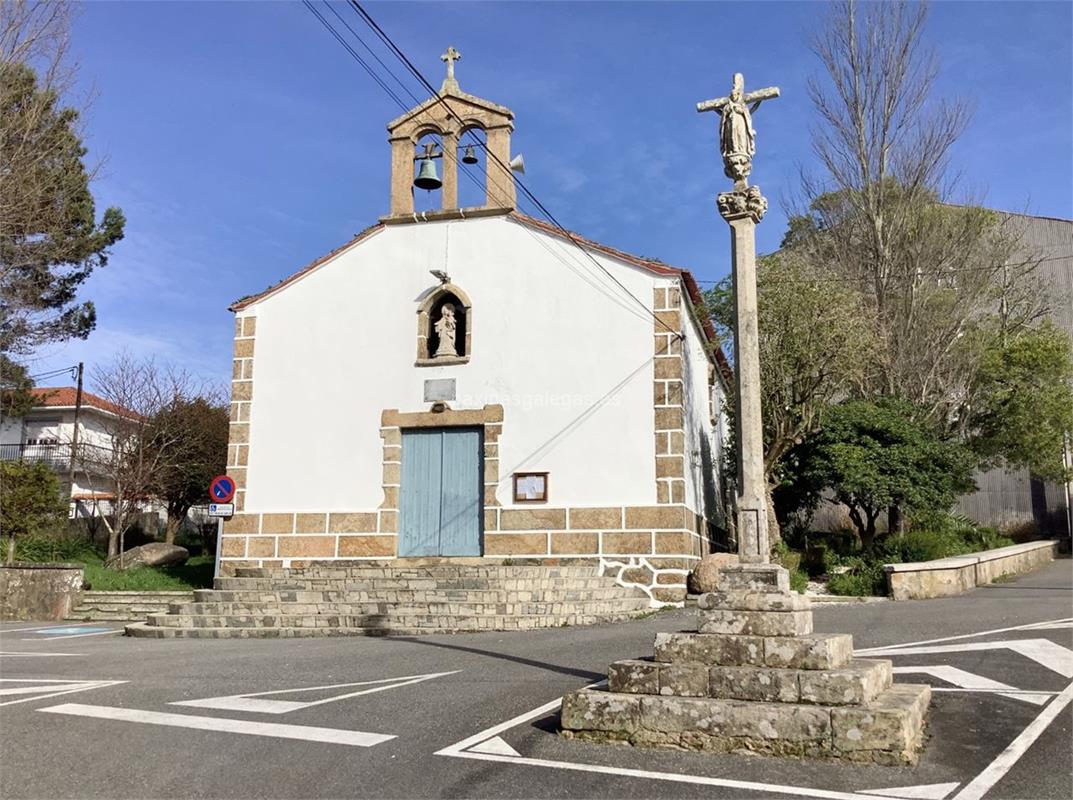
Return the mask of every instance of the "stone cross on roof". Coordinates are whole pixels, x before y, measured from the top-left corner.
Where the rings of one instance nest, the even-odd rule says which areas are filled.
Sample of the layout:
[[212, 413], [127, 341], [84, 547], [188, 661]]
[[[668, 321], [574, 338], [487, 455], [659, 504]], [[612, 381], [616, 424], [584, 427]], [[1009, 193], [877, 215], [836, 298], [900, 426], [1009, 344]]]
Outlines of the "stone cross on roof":
[[462, 54], [452, 46], [449, 46], [446, 52], [441, 55], [441, 60], [447, 64], [447, 72], [446, 77], [441, 88], [441, 93], [445, 92], [448, 88], [459, 90], [459, 85], [455, 77], [454, 68], [456, 61], [461, 59]]

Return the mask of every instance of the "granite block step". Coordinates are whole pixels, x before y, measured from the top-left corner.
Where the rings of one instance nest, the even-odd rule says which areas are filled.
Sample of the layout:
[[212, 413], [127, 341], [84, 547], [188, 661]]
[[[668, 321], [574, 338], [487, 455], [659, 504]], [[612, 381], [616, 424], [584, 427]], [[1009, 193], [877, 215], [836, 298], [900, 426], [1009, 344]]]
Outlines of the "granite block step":
[[922, 745], [924, 712], [930, 699], [929, 686], [901, 684], [890, 687], [865, 706], [832, 706], [788, 703], [770, 703], [706, 697], [684, 697], [606, 692], [588, 689], [573, 692], [563, 697], [561, 724], [564, 735], [599, 741], [621, 741], [640, 746], [669, 747], [719, 753], [747, 751], [771, 755], [843, 759], [889, 765], [915, 765]]
[[836, 669], [846, 666], [852, 657], [852, 637], [846, 634], [812, 634], [794, 637], [775, 636], [769, 637], [742, 635], [682, 632], [678, 633], [657, 633], [655, 640], [655, 661], [668, 663], [691, 662], [725, 666], [746, 666], [814, 670]]
[[803, 670], [745, 666], [718, 666], [687, 662], [665, 663], [643, 660], [624, 660], [613, 663], [608, 669], [608, 687], [610, 692], [667, 696], [708, 697], [753, 701], [828, 705], [869, 704], [892, 685], [891, 661], [854, 659], [846, 667], [827, 670]]
[[812, 633], [813, 627], [812, 612], [806, 610], [784, 611], [735, 610], [721, 608], [698, 611], [698, 631], [703, 634], [737, 634], [770, 637], [777, 636], [790, 637], [806, 635]]

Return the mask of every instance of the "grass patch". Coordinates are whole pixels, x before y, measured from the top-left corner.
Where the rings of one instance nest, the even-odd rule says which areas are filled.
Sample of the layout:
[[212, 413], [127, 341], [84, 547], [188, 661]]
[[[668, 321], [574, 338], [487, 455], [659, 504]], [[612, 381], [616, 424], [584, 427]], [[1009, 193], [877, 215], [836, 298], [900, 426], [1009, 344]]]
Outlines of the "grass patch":
[[195, 555], [182, 565], [131, 568], [123, 571], [105, 568], [103, 555], [87, 540], [74, 537], [27, 537], [17, 543], [16, 556], [18, 560], [33, 562], [65, 562], [83, 565], [85, 581], [91, 590], [106, 591], [183, 591], [201, 588], [213, 588], [214, 557], [210, 555]]
[[209, 555], [193, 556], [184, 565], [136, 567], [121, 571], [104, 567], [102, 559], [97, 555], [94, 560], [81, 560], [85, 567], [85, 580], [91, 590], [102, 591], [181, 591], [213, 587], [214, 556]]

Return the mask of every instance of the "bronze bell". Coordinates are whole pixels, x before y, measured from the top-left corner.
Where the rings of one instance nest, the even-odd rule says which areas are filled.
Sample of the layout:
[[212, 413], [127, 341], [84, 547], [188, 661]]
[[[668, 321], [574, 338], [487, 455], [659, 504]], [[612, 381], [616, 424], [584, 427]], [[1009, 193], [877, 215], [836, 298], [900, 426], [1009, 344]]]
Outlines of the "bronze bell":
[[428, 157], [421, 159], [418, 174], [413, 183], [416, 188], [423, 189], [430, 191], [441, 188], [442, 182], [439, 178], [433, 160]]
[[468, 165], [478, 164], [478, 159], [475, 154], [473, 145], [467, 145], [461, 162]]

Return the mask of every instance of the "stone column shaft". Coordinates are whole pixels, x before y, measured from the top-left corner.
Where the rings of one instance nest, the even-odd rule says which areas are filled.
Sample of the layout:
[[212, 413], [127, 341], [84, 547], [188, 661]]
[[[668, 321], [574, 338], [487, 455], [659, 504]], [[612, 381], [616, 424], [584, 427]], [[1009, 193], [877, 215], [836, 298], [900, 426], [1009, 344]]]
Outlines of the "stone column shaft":
[[412, 215], [414, 211], [414, 204], [412, 186], [414, 166], [414, 145], [409, 137], [390, 139], [392, 151], [391, 192], [391, 199], [390, 212], [392, 216]]
[[726, 216], [731, 229], [733, 282], [735, 313], [736, 423], [738, 466], [737, 505], [736, 518], [740, 560], [744, 563], [766, 563], [769, 559], [769, 546], [761, 403], [761, 388], [756, 277], [755, 222], [750, 214]]
[[443, 156], [441, 160], [443, 171], [441, 202], [441, 208], [445, 210], [458, 208], [458, 153], [459, 137], [456, 132], [450, 131], [442, 134], [442, 144]]

